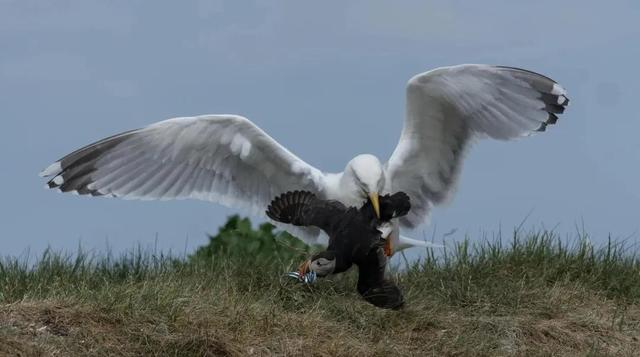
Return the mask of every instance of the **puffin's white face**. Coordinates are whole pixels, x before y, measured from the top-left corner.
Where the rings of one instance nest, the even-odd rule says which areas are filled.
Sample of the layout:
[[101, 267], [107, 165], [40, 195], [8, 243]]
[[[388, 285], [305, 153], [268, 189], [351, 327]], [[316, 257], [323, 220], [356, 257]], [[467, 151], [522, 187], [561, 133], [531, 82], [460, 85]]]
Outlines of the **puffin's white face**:
[[335, 269], [337, 261], [335, 260], [337, 259], [335, 253], [331, 251], [324, 251], [316, 254], [312, 257], [304, 262], [299, 266], [298, 271], [299, 276], [304, 276], [310, 271], [315, 272], [317, 276], [324, 277], [332, 273]]
[[336, 262], [335, 258], [333, 259], [328, 259], [322, 257], [311, 261], [309, 265], [309, 270], [316, 272], [317, 276], [322, 277], [326, 276], [330, 274], [335, 270]]
[[378, 195], [383, 191], [385, 183], [385, 178], [382, 165], [376, 156], [366, 154], [357, 156], [349, 162], [345, 170], [345, 174], [349, 176], [352, 180], [353, 189], [356, 190], [363, 200], [370, 199], [378, 216], [379, 216], [379, 206]]

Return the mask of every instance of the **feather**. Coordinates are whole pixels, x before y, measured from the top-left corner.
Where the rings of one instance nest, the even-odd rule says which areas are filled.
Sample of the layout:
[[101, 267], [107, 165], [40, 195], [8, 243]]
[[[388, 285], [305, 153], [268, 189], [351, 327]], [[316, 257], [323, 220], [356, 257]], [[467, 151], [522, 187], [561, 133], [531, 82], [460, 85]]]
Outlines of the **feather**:
[[563, 88], [550, 78], [531, 71], [510, 67], [482, 65], [461, 65], [436, 69], [415, 76], [409, 80], [407, 87], [406, 119], [399, 143], [385, 166], [387, 177], [387, 192], [405, 191], [411, 198], [412, 211], [399, 221], [403, 228], [413, 228], [425, 222], [433, 205], [441, 204], [449, 199], [454, 191], [461, 169], [464, 154], [474, 136], [506, 140], [531, 135], [537, 131], [545, 131], [548, 125], [557, 123], [558, 115], [563, 113], [569, 101]]

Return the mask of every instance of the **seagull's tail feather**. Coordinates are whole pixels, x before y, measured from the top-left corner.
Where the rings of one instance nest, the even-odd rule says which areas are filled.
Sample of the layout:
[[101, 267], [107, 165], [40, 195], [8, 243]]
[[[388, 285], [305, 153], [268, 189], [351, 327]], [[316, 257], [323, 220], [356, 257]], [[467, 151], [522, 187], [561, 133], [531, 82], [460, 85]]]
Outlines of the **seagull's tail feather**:
[[409, 238], [405, 236], [400, 235], [399, 240], [398, 247], [396, 247], [397, 250], [401, 250], [412, 247], [438, 248], [444, 248], [445, 246], [441, 244], [438, 244], [426, 241]]
[[272, 200], [266, 212], [267, 216], [275, 221], [295, 225], [303, 225], [302, 219], [303, 217], [303, 209], [308, 205], [317, 199], [315, 194], [308, 191], [289, 191], [279, 196]]

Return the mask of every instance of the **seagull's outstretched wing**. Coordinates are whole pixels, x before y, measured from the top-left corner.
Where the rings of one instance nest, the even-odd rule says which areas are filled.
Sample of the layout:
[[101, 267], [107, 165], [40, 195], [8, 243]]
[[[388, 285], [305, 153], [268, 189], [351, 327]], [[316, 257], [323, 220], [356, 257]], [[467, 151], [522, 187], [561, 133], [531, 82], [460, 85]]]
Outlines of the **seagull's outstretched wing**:
[[48, 187], [84, 195], [120, 197], [126, 199], [161, 200], [190, 198], [215, 202], [248, 210], [254, 214], [263, 213], [272, 197], [292, 189], [302, 189], [314, 192], [322, 191], [324, 184], [324, 174], [294, 155], [246, 118], [233, 115], [205, 115], [194, 117], [175, 118], [156, 123], [144, 128], [119, 134], [94, 143], [65, 156], [44, 170], [41, 175], [49, 178]]
[[569, 102], [565, 89], [549, 78], [530, 71], [509, 67], [482, 65], [462, 65], [440, 68], [415, 76], [409, 80], [407, 87], [407, 107], [406, 119], [399, 143], [387, 164], [389, 192], [404, 191], [411, 197], [412, 211], [400, 220], [403, 227], [412, 228], [424, 222], [432, 205], [444, 202], [453, 190], [461, 167], [462, 156], [471, 138], [484, 137], [505, 140], [529, 135], [537, 131], [544, 131], [549, 124], [554, 124]]

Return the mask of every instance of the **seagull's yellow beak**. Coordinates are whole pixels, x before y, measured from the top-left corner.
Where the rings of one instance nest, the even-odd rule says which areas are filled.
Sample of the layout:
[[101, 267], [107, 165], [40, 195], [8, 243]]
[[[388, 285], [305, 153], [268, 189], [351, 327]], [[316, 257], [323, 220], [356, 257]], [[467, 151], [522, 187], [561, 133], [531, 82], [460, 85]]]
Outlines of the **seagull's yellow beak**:
[[371, 192], [373, 193], [369, 193], [369, 198], [371, 202], [377, 218], [379, 219], [380, 217], [380, 211], [379, 198], [379, 194], [376, 192]]

